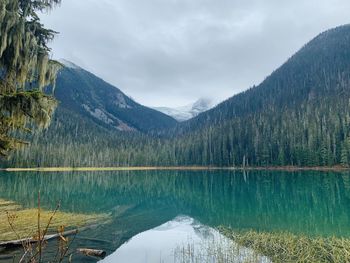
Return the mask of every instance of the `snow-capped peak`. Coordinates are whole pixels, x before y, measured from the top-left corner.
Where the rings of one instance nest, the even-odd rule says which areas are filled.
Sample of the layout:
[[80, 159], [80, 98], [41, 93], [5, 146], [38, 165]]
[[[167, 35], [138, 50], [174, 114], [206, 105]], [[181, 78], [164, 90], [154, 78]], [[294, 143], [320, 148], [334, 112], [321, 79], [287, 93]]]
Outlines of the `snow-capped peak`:
[[211, 99], [207, 98], [202, 98], [191, 104], [184, 106], [174, 108], [164, 107], [157, 107], [153, 108], [174, 118], [180, 122], [188, 120], [194, 117], [195, 117], [201, 113], [210, 109], [215, 106], [215, 104]]

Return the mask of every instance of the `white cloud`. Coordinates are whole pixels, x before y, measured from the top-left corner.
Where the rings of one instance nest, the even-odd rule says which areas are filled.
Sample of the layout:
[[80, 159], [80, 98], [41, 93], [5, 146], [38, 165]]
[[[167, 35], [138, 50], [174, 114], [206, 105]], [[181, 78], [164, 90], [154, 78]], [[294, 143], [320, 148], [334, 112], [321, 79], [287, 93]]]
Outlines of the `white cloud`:
[[292, 1], [270, 0], [242, 0], [238, 1], [226, 0], [151, 0], [147, 1], [125, 0], [63, 0], [62, 6], [42, 17], [46, 25], [61, 33], [52, 45], [55, 57], [67, 59], [89, 70], [113, 84], [138, 101], [148, 106], [175, 106], [184, 105], [201, 97], [212, 97], [221, 100], [261, 82], [263, 79], [308, 41], [322, 31], [335, 26], [348, 23], [349, 19], [350, 0], [296, 0]]

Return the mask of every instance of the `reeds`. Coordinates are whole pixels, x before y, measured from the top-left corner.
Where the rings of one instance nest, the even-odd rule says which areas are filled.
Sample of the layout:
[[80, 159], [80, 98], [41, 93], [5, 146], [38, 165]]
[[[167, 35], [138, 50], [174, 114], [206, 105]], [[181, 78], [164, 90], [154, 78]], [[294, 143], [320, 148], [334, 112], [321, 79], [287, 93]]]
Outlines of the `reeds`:
[[302, 235], [297, 235], [286, 232], [279, 232], [275, 233], [251, 231], [237, 231], [225, 228], [219, 228], [220, 232], [241, 246], [249, 248], [260, 254], [265, 256], [272, 260], [272, 262], [301, 262], [305, 263], [324, 262], [333, 262], [335, 263], [350, 262], [350, 239], [331, 237], [310, 237]]

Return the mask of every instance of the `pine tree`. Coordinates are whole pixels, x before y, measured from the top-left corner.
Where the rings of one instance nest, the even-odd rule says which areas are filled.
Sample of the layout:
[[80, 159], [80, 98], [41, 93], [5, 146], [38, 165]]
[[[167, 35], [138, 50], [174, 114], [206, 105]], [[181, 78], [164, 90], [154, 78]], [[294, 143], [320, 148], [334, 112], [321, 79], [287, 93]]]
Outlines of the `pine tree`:
[[350, 165], [349, 159], [350, 147], [350, 137], [349, 137], [347, 138], [346, 138], [342, 145], [341, 150], [341, 157], [340, 161], [341, 165], [345, 166], [346, 167]]
[[341, 152], [341, 161], [340, 161], [342, 166], [348, 166], [348, 154], [346, 149], [343, 145]]
[[53, 30], [47, 29], [41, 24], [37, 12], [53, 8], [61, 0], [0, 0], [0, 68], [1, 72], [0, 77], [0, 156], [7, 156], [10, 151], [16, 148], [25, 142], [15, 138], [10, 135], [13, 130], [30, 131], [29, 127], [35, 123], [38, 127], [46, 127], [50, 124], [51, 117], [57, 104], [55, 99], [50, 95], [44, 94], [43, 89], [44, 87], [54, 83], [56, 75], [60, 67], [59, 63], [49, 59], [50, 49], [47, 45], [54, 37], [56, 33]]

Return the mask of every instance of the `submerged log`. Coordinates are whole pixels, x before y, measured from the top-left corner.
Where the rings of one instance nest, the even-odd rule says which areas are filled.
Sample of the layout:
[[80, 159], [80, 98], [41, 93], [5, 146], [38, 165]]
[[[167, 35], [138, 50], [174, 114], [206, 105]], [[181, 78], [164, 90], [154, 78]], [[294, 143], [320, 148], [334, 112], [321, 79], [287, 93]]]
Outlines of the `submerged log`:
[[105, 258], [106, 254], [106, 252], [102, 250], [89, 249], [85, 248], [80, 248], [76, 250], [78, 251], [76, 252], [78, 252], [86, 256], [93, 257], [101, 258]]
[[[0, 247], [8, 248], [22, 246], [22, 244], [34, 243], [38, 243], [40, 241], [34, 238], [26, 238], [24, 239], [14, 240], [10, 241], [0, 242]], [[67, 231], [66, 232], [49, 235], [45, 235], [43, 239], [43, 241], [49, 241], [49, 240], [58, 238], [61, 236], [67, 236], [74, 235], [78, 233], [78, 231], [76, 228], [75, 230]]]

